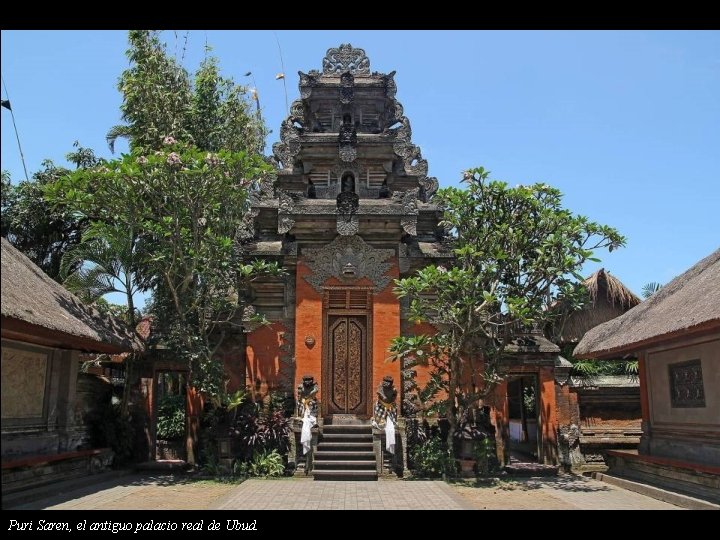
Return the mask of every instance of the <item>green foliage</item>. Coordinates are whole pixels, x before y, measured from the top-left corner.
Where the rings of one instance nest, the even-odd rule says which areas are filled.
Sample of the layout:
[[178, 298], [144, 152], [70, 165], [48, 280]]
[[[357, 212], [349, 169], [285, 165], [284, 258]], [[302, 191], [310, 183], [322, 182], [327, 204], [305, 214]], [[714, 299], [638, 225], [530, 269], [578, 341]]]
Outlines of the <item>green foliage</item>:
[[637, 378], [639, 366], [637, 360], [596, 360], [576, 359], [571, 355], [575, 345], [570, 345], [563, 348], [561, 354], [572, 363], [571, 376], [585, 380], [588, 383], [592, 383], [594, 378], [607, 375], [624, 375], [631, 378]]
[[497, 458], [495, 441], [490, 437], [485, 437], [475, 442], [473, 447], [474, 453], [474, 457], [476, 461], [476, 471], [478, 475], [485, 476], [495, 472], [499, 465]]
[[267, 131], [259, 114], [252, 114], [246, 88], [234, 83], [232, 79], [221, 77], [217, 58], [206, 57], [195, 74], [194, 81], [186, 69], [170, 56], [157, 31], [135, 30], [129, 33], [130, 49], [126, 52], [132, 66], [123, 73], [117, 86], [123, 95], [122, 116], [127, 125], [114, 126], [107, 134], [107, 141], [112, 150], [118, 137], [129, 138], [131, 149], [143, 148], [147, 151], [160, 148], [164, 138], [168, 136], [191, 142], [199, 149], [216, 152], [220, 150], [262, 152]]
[[[86, 220], [65, 208], [52, 206], [44, 197], [44, 190], [55, 183], [70, 171], [64, 168], [55, 166], [52, 161], [46, 160], [42, 163], [43, 169], [35, 173], [29, 181], [22, 181], [16, 186], [11, 185], [9, 174], [3, 171], [2, 184], [2, 235], [18, 249], [26, 255], [47, 274], [54, 279], [59, 280], [62, 255], [73, 246], [80, 242], [82, 233], [86, 225]], [[82, 152], [85, 157], [78, 157], [78, 163], [84, 166], [96, 160], [87, 156], [88, 149], [79, 148], [78, 152]]]
[[134, 305], [133, 295], [139, 291], [149, 289], [150, 279], [140, 271], [139, 263], [142, 259], [141, 244], [138, 234], [134, 230], [101, 222], [94, 222], [86, 230], [80, 243], [70, 247], [63, 256], [60, 269], [60, 276], [64, 281], [64, 286], [88, 303], [96, 303], [106, 294], [114, 292], [123, 293], [126, 297], [127, 306], [122, 317], [131, 327], [135, 326], [137, 314]]
[[[450, 444], [458, 422], [469, 406], [486, 396], [503, 376], [500, 367], [506, 348], [519, 333], [526, 332], [528, 327], [544, 324], [554, 313], [547, 307], [561, 299], [571, 304], [580, 301], [578, 283], [582, 278], [579, 273], [584, 263], [593, 259], [594, 250], [605, 248], [612, 250], [624, 245], [625, 240], [615, 229], [595, 223], [564, 208], [560, 191], [544, 184], [510, 187], [506, 183], [489, 180], [486, 170], [479, 168], [464, 173], [468, 189], [448, 188], [439, 191], [435, 200], [444, 208], [443, 225], [448, 232], [455, 257], [454, 265], [448, 268], [427, 266], [411, 277], [396, 281], [396, 295], [409, 300], [409, 312], [411, 320], [431, 322], [438, 331], [431, 335], [395, 338], [390, 351], [392, 359], [431, 366], [430, 386], [417, 390], [416, 404], [427, 409], [426, 398], [433, 398], [437, 412], [448, 414], [450, 425], [448, 440]], [[462, 376], [468, 376], [468, 380], [482, 380], [481, 386], [469, 389], [458, 384]]]
[[283, 475], [285, 470], [285, 465], [282, 457], [277, 450], [268, 451], [264, 450], [255, 452], [252, 459], [247, 468], [248, 475], [262, 477], [279, 477]]
[[[248, 194], [268, 172], [268, 167], [260, 157], [241, 152], [221, 151], [213, 154], [168, 138], [163, 149], [147, 155], [137, 151], [92, 169], [79, 171], [65, 177], [48, 189], [49, 198], [92, 220], [94, 226], [106, 231], [134, 231], [134, 236], [142, 241], [143, 250], [125, 252], [133, 257], [125, 262], [137, 271], [134, 283], [157, 287], [153, 310], [167, 345], [191, 367], [194, 384], [202, 391], [214, 396], [221, 392], [223, 377], [221, 362], [213, 357], [214, 350], [222, 342], [222, 328], [230, 323], [246, 304], [250, 283], [262, 275], [282, 275], [277, 264], [260, 261], [246, 261], [238, 245], [248, 204]], [[113, 239], [108, 235], [106, 246]]]
[[641, 293], [644, 299], [646, 299], [650, 297], [662, 288], [662, 284], [655, 282], [649, 282], [642, 287], [642, 291]]
[[130, 415], [122, 411], [121, 403], [106, 406], [102, 420], [97, 426], [100, 430], [100, 445], [110, 447], [115, 453], [115, 463], [124, 463], [129, 461], [133, 458], [134, 448], [134, 434], [133, 423]]
[[526, 386], [523, 391], [523, 406], [525, 410], [525, 414], [528, 416], [536, 416], [536, 403], [537, 403], [535, 391], [535, 386]]
[[454, 477], [456, 464], [454, 457], [450, 455], [447, 444], [439, 437], [432, 437], [422, 444], [415, 446], [412, 452], [412, 461], [415, 467], [415, 472], [418, 476], [427, 477], [438, 477], [446, 474]]
[[1, 188], [0, 197], [0, 235], [3, 237], [7, 237], [11, 224], [10, 216], [8, 214], [8, 210], [12, 204], [15, 194], [15, 188], [11, 183], [9, 170], [2, 170], [0, 177], [0, 184]]
[[158, 400], [158, 407], [156, 429], [157, 438], [164, 440], [176, 440], [185, 437], [186, 426], [185, 395], [165, 395]]
[[255, 412], [244, 413], [238, 416], [229, 430], [229, 435], [236, 438], [239, 443], [239, 457], [244, 460], [248, 460], [253, 454], [259, 451], [269, 451], [276, 450], [282, 454], [286, 454], [289, 448], [289, 438], [291, 434], [290, 425], [288, 420], [281, 411], [275, 411], [269, 414], [259, 414]]

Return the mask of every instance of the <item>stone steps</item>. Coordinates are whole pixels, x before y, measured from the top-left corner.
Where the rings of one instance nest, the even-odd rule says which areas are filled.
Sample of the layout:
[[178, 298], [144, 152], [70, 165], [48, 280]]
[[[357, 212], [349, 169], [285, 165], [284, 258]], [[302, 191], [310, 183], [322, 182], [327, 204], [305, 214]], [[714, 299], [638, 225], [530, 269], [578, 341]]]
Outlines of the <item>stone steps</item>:
[[325, 424], [313, 460], [313, 473], [314, 480], [362, 480], [373, 481], [377, 480], [377, 474], [376, 461], [373, 446], [372, 427], [366, 424], [341, 424], [329, 425]]

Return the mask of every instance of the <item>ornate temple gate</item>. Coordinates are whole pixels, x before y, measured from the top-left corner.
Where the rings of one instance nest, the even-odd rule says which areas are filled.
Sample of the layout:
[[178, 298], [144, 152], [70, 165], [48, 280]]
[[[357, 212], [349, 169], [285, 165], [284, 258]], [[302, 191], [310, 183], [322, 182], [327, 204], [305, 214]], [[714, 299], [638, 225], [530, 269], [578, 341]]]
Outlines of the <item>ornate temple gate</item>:
[[363, 288], [333, 288], [325, 290], [324, 299], [324, 322], [325, 348], [323, 355], [323, 413], [327, 415], [356, 415], [362, 417], [368, 417], [370, 413], [370, 394], [372, 366], [371, 311], [372, 292]]

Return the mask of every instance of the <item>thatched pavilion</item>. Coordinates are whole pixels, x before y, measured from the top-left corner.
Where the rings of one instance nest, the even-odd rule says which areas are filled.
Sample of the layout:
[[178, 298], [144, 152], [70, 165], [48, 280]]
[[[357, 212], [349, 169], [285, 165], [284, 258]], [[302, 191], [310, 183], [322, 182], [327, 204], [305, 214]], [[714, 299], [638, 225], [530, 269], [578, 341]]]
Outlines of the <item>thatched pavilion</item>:
[[48, 478], [57, 479], [68, 473], [75, 475], [97, 465], [98, 453], [92, 450], [78, 450], [82, 433], [76, 423], [76, 386], [80, 351], [112, 353], [131, 351], [141, 346], [120, 322], [88, 306], [48, 276], [2, 237], [2, 281], [1, 285], [2, 339], [1, 389], [2, 403], [2, 493], [47, 482]]
[[648, 299], [623, 315], [589, 330], [574, 350], [575, 357], [600, 359], [632, 354], [638, 355], [642, 416], [642, 436], [639, 455], [611, 451], [614, 460], [614, 470], [620, 474], [668, 485], [720, 501], [720, 371], [720, 248], [676, 278]]
[[641, 300], [615, 276], [601, 268], [582, 282], [589, 295], [589, 302], [581, 309], [570, 313], [552, 329], [553, 341], [561, 345], [574, 344], [578, 343], [589, 329], [617, 317], [639, 304]]

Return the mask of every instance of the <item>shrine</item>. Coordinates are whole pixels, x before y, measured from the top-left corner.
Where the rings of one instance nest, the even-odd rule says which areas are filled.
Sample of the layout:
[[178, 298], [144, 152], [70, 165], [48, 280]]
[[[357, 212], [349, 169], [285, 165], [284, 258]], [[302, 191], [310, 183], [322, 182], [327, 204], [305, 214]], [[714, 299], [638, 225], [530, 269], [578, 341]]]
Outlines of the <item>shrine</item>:
[[401, 381], [400, 364], [386, 361], [391, 340], [409, 326], [402, 304], [392, 292], [394, 279], [410, 275], [420, 266], [439, 263], [452, 255], [442, 245], [443, 232], [438, 225], [441, 213], [430, 201], [439, 184], [436, 179], [428, 176], [428, 164], [412, 141], [411, 125], [396, 97], [395, 73], [373, 73], [364, 50], [345, 44], [327, 51], [320, 71], [300, 72], [300, 98], [294, 101], [273, 151], [278, 168], [276, 189], [268, 188], [252, 205], [253, 228], [250, 249], [255, 256], [279, 262], [287, 272], [287, 278], [255, 284], [253, 306], [273, 323], [256, 329], [247, 336], [246, 365], [247, 383], [260, 391], [295, 388], [307, 374], [319, 382], [319, 416], [327, 422], [349, 419], [368, 420], [373, 412], [374, 391], [386, 375]]

